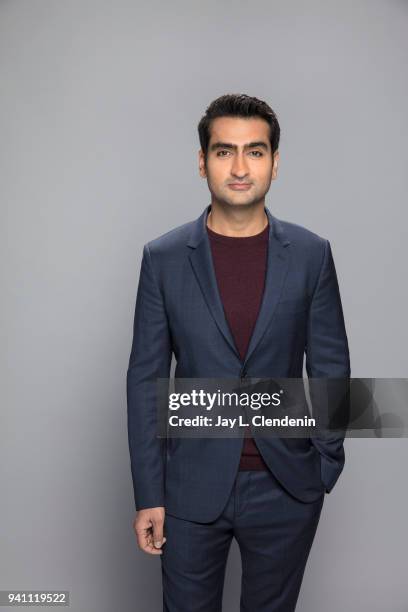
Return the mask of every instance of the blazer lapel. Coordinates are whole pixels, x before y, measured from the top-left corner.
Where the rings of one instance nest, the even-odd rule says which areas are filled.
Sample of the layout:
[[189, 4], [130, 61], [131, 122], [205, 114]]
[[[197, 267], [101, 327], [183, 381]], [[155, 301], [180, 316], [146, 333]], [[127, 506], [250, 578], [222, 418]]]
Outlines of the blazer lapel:
[[[244, 362], [244, 366], [261, 339], [270, 321], [281, 294], [288, 269], [289, 256], [285, 247], [291, 243], [287, 239], [279, 222], [265, 206], [269, 222], [269, 234], [267, 267], [264, 292], [260, 308], [255, 326]], [[209, 205], [195, 222], [187, 245], [193, 249], [190, 254], [190, 259], [193, 270], [202, 291], [203, 296], [214, 319], [220, 331], [238, 358], [242, 362], [226, 319], [217, 283], [206, 225], [207, 218], [211, 205]]]
[[214, 319], [221, 333], [236, 355], [240, 359], [234, 340], [227, 322], [218, 288], [206, 226], [207, 215], [210, 209], [210, 204], [195, 223], [188, 245], [194, 249], [190, 254], [190, 260], [196, 277], [202, 291], [203, 296]]
[[269, 236], [267, 262], [266, 276], [263, 296], [259, 312], [244, 361], [244, 367], [264, 334], [273, 316], [276, 307], [282, 293], [289, 266], [289, 250], [285, 248], [291, 243], [285, 237], [281, 223], [276, 219], [265, 206], [265, 211], [269, 220]]

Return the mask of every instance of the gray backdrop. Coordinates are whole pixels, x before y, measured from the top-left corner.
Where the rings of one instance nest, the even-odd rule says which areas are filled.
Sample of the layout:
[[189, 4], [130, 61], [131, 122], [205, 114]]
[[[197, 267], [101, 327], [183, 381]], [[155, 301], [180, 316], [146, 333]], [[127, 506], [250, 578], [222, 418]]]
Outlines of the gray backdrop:
[[[196, 218], [211, 200], [205, 181], [199, 178], [197, 124], [208, 103], [225, 92], [244, 92], [267, 100], [277, 113], [282, 127], [280, 171], [266, 199], [274, 215], [304, 225], [330, 240], [340, 281], [354, 377], [407, 377], [406, 201], [407, 197], [407, 2], [392, 0], [214, 2], [179, 2], [3, 0], [0, 5], [1, 195], [2, 343], [0, 589], [70, 589], [73, 612], [149, 612], [161, 609], [160, 559], [139, 552], [132, 530], [134, 511], [127, 443], [125, 377], [130, 350], [135, 299], [143, 244], [177, 225]], [[407, 439], [347, 439], [345, 470], [326, 502], [303, 582], [298, 612], [406, 612], [408, 608], [406, 573]], [[240, 567], [238, 547], [233, 543], [225, 583], [225, 611], [238, 610]]]

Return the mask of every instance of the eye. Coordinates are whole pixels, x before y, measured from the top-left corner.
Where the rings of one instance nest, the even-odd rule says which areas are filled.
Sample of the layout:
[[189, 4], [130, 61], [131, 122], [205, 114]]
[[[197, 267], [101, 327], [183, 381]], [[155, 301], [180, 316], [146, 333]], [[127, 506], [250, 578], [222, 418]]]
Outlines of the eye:
[[260, 151], [255, 150], [255, 151], [250, 152], [253, 153], [258, 154], [254, 156], [258, 157], [262, 157], [263, 155], [264, 154]]
[[219, 154], [225, 153], [229, 153], [229, 151], [225, 150], [221, 150], [217, 152], [217, 156], [219, 157], [222, 156], [220, 157], [225, 157], [225, 155], [221, 155]]

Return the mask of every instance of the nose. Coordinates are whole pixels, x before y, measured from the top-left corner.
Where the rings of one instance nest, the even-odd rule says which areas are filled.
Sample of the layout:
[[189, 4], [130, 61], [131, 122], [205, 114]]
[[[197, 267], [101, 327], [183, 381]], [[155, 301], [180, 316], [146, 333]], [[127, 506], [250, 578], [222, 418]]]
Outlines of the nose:
[[246, 160], [243, 153], [237, 153], [233, 159], [233, 163], [231, 168], [231, 172], [234, 177], [239, 178], [244, 178], [248, 172], [248, 168]]

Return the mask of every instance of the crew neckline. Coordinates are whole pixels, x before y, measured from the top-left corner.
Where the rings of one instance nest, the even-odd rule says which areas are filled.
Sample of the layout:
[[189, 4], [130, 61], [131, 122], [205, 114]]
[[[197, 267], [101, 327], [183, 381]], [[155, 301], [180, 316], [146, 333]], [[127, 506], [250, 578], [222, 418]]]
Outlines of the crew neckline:
[[210, 238], [218, 242], [226, 244], [238, 244], [236, 243], [245, 244], [249, 244], [261, 242], [268, 237], [269, 233], [269, 220], [264, 229], [260, 232], [254, 235], [244, 237], [234, 236], [229, 236], [215, 232], [206, 225], [206, 228]]

